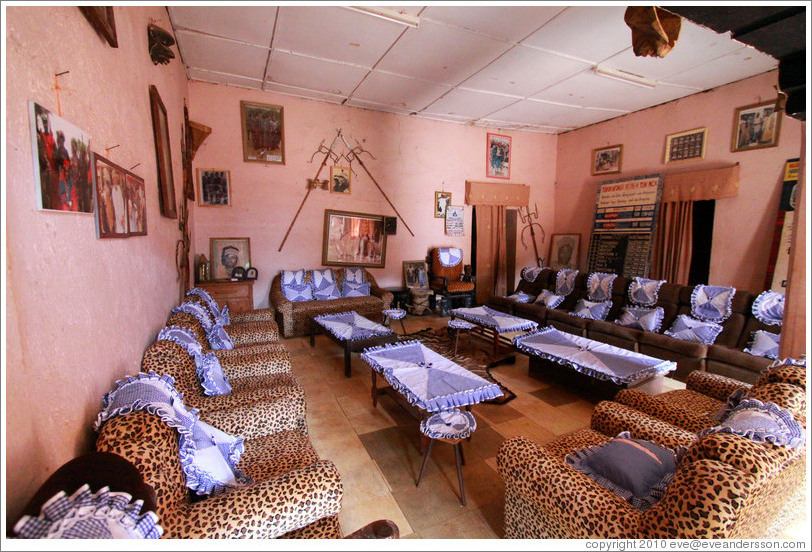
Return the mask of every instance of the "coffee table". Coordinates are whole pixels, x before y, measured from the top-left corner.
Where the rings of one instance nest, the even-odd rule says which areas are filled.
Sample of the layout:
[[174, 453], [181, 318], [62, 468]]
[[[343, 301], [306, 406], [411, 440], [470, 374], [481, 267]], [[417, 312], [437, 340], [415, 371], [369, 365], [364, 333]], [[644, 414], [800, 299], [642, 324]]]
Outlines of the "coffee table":
[[345, 377], [351, 378], [351, 353], [361, 351], [366, 348], [398, 341], [399, 337], [397, 333], [358, 314], [354, 310], [342, 313], [328, 314], [312, 317], [310, 328], [310, 343], [311, 347], [315, 346], [315, 336], [319, 331], [343, 347], [344, 355]]
[[[499, 338], [501, 334], [525, 330], [534, 330], [539, 326], [536, 322], [498, 311], [486, 306], [481, 306], [470, 308], [459, 308], [451, 310], [451, 319], [459, 318], [466, 321], [491, 330], [493, 334], [493, 357], [498, 359], [500, 343]], [[515, 362], [515, 356], [508, 356], [489, 364], [489, 367], [507, 363]]]
[[539, 330], [515, 337], [512, 342], [516, 348], [530, 355], [531, 359], [538, 358], [569, 367], [578, 372], [592, 379], [611, 383], [621, 388], [639, 388], [653, 394], [662, 392], [662, 380], [664, 375], [675, 370], [677, 366], [676, 362], [659, 359], [622, 348], [561, 331], [550, 325]]

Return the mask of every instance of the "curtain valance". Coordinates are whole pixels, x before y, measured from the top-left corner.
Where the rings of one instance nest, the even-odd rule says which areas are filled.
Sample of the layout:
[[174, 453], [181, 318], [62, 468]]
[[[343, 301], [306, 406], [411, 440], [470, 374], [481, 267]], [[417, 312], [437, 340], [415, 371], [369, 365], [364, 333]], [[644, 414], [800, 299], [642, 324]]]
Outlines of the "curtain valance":
[[729, 167], [664, 175], [661, 202], [712, 200], [734, 197], [738, 194], [739, 180], [739, 165], [737, 164]]
[[509, 206], [513, 207], [526, 206], [529, 204], [530, 189], [528, 185], [505, 183], [481, 182], [466, 181], [465, 204], [472, 205]]

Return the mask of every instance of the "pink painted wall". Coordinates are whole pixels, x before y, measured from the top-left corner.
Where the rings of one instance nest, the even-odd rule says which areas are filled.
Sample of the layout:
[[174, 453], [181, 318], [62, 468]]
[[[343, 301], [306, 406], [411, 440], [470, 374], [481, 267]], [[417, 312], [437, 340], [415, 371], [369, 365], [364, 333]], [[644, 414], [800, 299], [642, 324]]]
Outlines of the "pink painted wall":
[[[363, 161], [414, 234], [414, 238], [399, 219], [396, 235], [388, 237], [385, 269], [370, 269], [381, 286], [402, 285], [402, 261], [423, 259], [432, 246], [454, 246], [463, 248], [466, 263], [470, 262], [472, 207], [465, 206], [465, 237], [445, 237], [443, 219], [433, 217], [434, 191], [451, 191], [453, 205], [464, 205], [465, 180], [506, 182], [485, 177], [486, 129], [431, 121], [228, 86], [190, 82], [190, 118], [213, 129], [196, 154], [194, 168], [231, 170], [232, 206], [222, 207], [196, 207], [193, 254], [209, 257], [209, 237], [250, 237], [252, 263], [260, 272], [254, 291], [255, 307], [267, 306], [271, 281], [280, 270], [321, 267], [324, 211], [328, 209], [395, 216], [394, 210], [361, 167], [354, 163], [350, 195], [345, 196], [318, 189], [311, 192], [281, 252], [277, 250], [306, 192], [306, 179], [314, 177], [324, 155], [309, 159], [323, 141], [329, 146], [340, 127], [353, 147], [358, 139], [376, 159], [364, 156]], [[540, 219], [548, 233], [552, 229], [556, 136], [508, 131], [513, 141], [511, 181], [531, 186], [531, 202], [538, 202]], [[239, 103], [243, 100], [284, 106], [286, 165], [243, 162]], [[519, 246], [517, 267], [533, 264], [532, 245], [526, 250]], [[328, 167], [319, 178], [330, 178]], [[546, 257], [548, 241], [541, 248]]]
[[[785, 160], [800, 156], [802, 122], [784, 116], [777, 147], [733, 153], [730, 148], [735, 108], [774, 99], [776, 95], [777, 70], [709, 91], [564, 134], [559, 136], [555, 200], [556, 220], [555, 231], [559, 233], [580, 233], [582, 237], [581, 270], [587, 270], [587, 254], [594, 216], [594, 204], [598, 183], [646, 174], [680, 172], [740, 164], [740, 185], [738, 197], [716, 201], [709, 284], [730, 285], [758, 293], [762, 290], [778, 206]], [[702, 127], [707, 127], [707, 143], [705, 159], [663, 164], [665, 135]], [[592, 149], [623, 143], [622, 173], [600, 177], [589, 176]]]
[[[75, 456], [91, 450], [94, 437], [92, 426], [104, 395], [121, 376], [138, 372], [143, 350], [154, 338], [179, 294], [173, 253], [178, 236], [177, 221], [162, 217], [159, 212], [155, 157], [148, 89], [150, 83], [157, 86], [168, 112], [174, 174], [178, 198], [181, 178], [180, 135], [187, 82], [182, 64], [177, 60], [168, 65], [153, 65], [148, 55], [147, 27], [151, 20], [166, 29], [171, 28], [165, 7], [115, 7], [119, 48], [113, 49], [100, 39], [76, 6], [52, 7], [8, 7], [6, 13], [6, 105], [4, 199], [7, 244], [4, 305], [7, 323], [5, 357], [6, 521], [11, 525], [36, 489], [55, 469]], [[126, 169], [140, 163], [133, 171], [146, 181], [148, 236], [125, 239], [97, 240], [93, 215], [37, 211], [28, 110], [29, 99], [57, 114], [53, 74], [71, 71], [60, 78], [62, 117], [90, 134], [92, 150], [104, 154], [104, 148], [119, 144], [108, 157]]]

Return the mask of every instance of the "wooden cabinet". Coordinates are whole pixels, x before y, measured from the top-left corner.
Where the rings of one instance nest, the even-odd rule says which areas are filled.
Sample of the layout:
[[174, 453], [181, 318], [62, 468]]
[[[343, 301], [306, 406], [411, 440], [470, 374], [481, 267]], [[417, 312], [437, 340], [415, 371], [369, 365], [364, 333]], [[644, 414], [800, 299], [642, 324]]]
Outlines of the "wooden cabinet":
[[219, 306], [227, 305], [230, 312], [240, 312], [254, 309], [253, 302], [253, 288], [254, 280], [228, 281], [211, 281], [203, 283], [198, 283], [197, 286], [206, 291], [212, 296]]

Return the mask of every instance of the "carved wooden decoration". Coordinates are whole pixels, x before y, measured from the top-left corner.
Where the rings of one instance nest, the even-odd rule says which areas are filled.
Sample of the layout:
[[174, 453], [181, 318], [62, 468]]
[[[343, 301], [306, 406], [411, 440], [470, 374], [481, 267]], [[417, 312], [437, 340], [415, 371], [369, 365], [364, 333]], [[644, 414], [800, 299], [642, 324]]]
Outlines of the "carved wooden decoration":
[[643, 6], [633, 6], [627, 8], [624, 19], [626, 23], [632, 30], [632, 44], [635, 55], [640, 57], [649, 56], [664, 57], [671, 51], [678, 40], [681, 28], [681, 20], [679, 16], [657, 7]]

